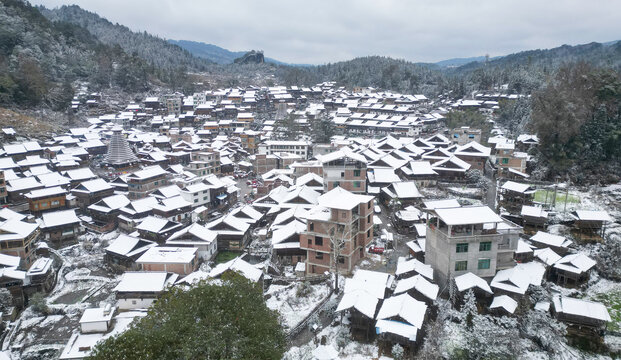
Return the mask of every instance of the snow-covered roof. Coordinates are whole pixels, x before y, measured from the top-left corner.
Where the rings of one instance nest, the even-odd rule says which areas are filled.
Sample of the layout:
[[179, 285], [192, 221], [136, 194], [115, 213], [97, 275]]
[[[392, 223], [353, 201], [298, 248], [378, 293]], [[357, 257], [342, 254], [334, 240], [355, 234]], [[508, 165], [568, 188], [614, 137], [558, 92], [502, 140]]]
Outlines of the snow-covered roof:
[[505, 221], [497, 215], [493, 210], [486, 206], [467, 206], [469, 207], [447, 208], [437, 208], [435, 211], [438, 217], [447, 225], [464, 225], [494, 223], [501, 223]]
[[472, 288], [477, 287], [484, 291], [489, 292], [487, 293], [493, 294], [493, 292], [488, 284], [485, 280], [470, 272], [467, 273], [454, 278], [455, 283], [459, 292], [462, 292]]
[[501, 188], [503, 189], [525, 194], [533, 193], [534, 191], [531, 186], [531, 185], [527, 184], [519, 183], [511, 181], [508, 181], [503, 184]]
[[418, 329], [421, 329], [424, 321], [427, 306], [424, 302], [416, 300], [409, 295], [405, 293], [403, 294], [391, 297], [384, 300], [380, 308], [376, 318], [379, 320], [390, 319], [398, 316]]
[[414, 289], [426, 297], [435, 302], [439, 291], [439, 286], [432, 283], [420, 275], [416, 275], [409, 278], [398, 280], [397, 285], [394, 291], [394, 294], [399, 294]]
[[611, 318], [605, 305], [601, 303], [577, 299], [573, 298], [556, 296], [553, 299], [554, 308], [557, 313], [562, 313], [595, 319], [607, 322], [611, 321]]
[[522, 295], [526, 293], [530, 285], [539, 286], [541, 285], [545, 271], [545, 267], [541, 264], [537, 262], [520, 263], [512, 268], [498, 271], [492, 280], [490, 286], [499, 289]]
[[402, 261], [398, 262], [397, 267], [395, 273], [397, 276], [414, 271], [415, 272], [433, 281], [433, 268], [429, 265], [423, 263], [416, 259], [412, 259], [410, 260]]
[[74, 209], [64, 210], [51, 212], [47, 212], [42, 214], [42, 221], [41, 228], [49, 228], [57, 226], [65, 225], [69, 224], [80, 223], [80, 220], [77, 216]]
[[121, 234], [118, 238], [113, 241], [105, 250], [113, 253], [129, 257], [145, 251], [149, 248], [158, 245], [154, 242], [150, 241], [131, 236], [125, 234]]
[[178, 276], [179, 275], [165, 272], [147, 271], [143, 271], [141, 272], [126, 272], [123, 274], [119, 283], [114, 289], [114, 291], [121, 292], [160, 292], [164, 290], [166, 286], [174, 284]]
[[544, 244], [549, 246], [558, 247], [567, 247], [571, 245], [572, 241], [567, 239], [562, 236], [556, 235], [541, 231], [539, 231], [529, 239], [535, 242]]
[[548, 217], [548, 213], [540, 206], [533, 206], [523, 205], [521, 211], [521, 215], [524, 216], [537, 217], [546, 218]]
[[263, 274], [261, 270], [253, 266], [239, 257], [238, 257], [225, 263], [218, 264], [212, 269], [210, 273], [210, 277], [218, 277], [228, 270], [230, 270], [239, 273], [243, 276], [254, 282], [258, 282]]
[[188, 264], [195, 259], [198, 249], [194, 247], [179, 247], [159, 246], [149, 248], [145, 253], [136, 260], [136, 264]]
[[598, 263], [596, 261], [583, 254], [579, 253], [577, 254], [570, 254], [556, 261], [553, 266], [555, 268], [573, 273], [579, 274], [588, 271]]
[[560, 256], [554, 252], [551, 248], [546, 248], [542, 249], [538, 249], [534, 250], [534, 257], [540, 259], [545, 265], [550, 266], [557, 262], [557, 261], [561, 259], [561, 256]]
[[[379, 300], [379, 298], [363, 289], [359, 289], [346, 291], [338, 305], [336, 310], [337, 312], [349, 309], [354, 308], [369, 318], [373, 319], [375, 317], [375, 313]], [[346, 288], [349, 281], [350, 283], [352, 279], [346, 279]]]
[[508, 313], [513, 314], [518, 305], [517, 302], [510, 297], [506, 295], [499, 295], [501, 296], [496, 296], [494, 297], [491, 305], [490, 304], [490, 309], [501, 308], [502, 308], [508, 312]]
[[607, 212], [603, 211], [587, 210], [575, 210], [572, 214], [576, 220], [585, 221], [594, 221], [611, 222], [612, 220], [610, 216]]
[[433, 210], [437, 209], [446, 208], [456, 208], [461, 206], [457, 200], [455, 199], [444, 199], [442, 200], [428, 200], [423, 202], [425, 209]]
[[367, 203], [375, 198], [373, 196], [356, 194], [350, 192], [340, 187], [336, 187], [330, 191], [318, 197], [318, 202], [321, 206], [332, 209], [346, 210], [350, 210], [356, 206], [363, 203]]

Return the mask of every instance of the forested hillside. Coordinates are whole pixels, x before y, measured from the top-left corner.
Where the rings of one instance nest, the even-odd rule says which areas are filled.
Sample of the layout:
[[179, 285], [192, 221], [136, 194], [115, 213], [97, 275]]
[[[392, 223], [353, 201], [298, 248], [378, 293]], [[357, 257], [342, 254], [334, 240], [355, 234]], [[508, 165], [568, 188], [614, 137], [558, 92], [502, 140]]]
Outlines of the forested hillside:
[[112, 87], [117, 87], [124, 91], [134, 92], [148, 90], [150, 82], [164, 83], [173, 87], [180, 86], [187, 77], [182, 68], [159, 68], [148, 63], [138, 56], [130, 55], [117, 45], [113, 46], [104, 44], [82, 27], [65, 22], [51, 21], [42, 15], [39, 10], [25, 2], [17, 0], [1, 0], [0, 8], [0, 105], [32, 107], [47, 105], [54, 109], [61, 110], [67, 106], [74, 94], [73, 83], [78, 80], [88, 81], [93, 90]]
[[205, 70], [210, 61], [196, 57], [180, 47], [145, 32], [133, 32], [128, 27], [118, 24], [114, 24], [94, 13], [85, 10], [75, 5], [50, 9], [38, 7], [42, 14], [52, 21], [59, 21], [74, 24], [85, 28], [101, 42], [110, 45], [119, 45], [126, 53], [136, 54], [148, 63], [158, 68], [165, 69], [172, 69], [182, 67], [195, 71]]

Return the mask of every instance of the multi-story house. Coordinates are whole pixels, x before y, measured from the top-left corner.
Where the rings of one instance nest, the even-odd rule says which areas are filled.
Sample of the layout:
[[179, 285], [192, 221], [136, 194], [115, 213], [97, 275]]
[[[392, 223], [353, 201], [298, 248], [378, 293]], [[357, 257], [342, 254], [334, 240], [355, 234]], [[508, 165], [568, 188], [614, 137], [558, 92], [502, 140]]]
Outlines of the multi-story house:
[[2, 254], [21, 257], [20, 258], [23, 262], [25, 268], [28, 269], [34, 260], [34, 250], [32, 244], [36, 240], [40, 233], [39, 225], [34, 223], [30, 223], [23, 221], [17, 217], [0, 222], [0, 254]]
[[367, 167], [367, 161], [364, 156], [346, 151], [340, 150], [320, 157], [323, 167], [323, 178], [324, 192], [327, 192], [335, 188], [340, 187], [348, 191], [355, 193], [366, 193]]
[[187, 166], [186, 170], [193, 173], [198, 176], [203, 176], [213, 174], [220, 174], [221, 170], [220, 155], [218, 151], [202, 151], [204, 152], [192, 153], [192, 160]]
[[[365, 256], [365, 248], [373, 238], [373, 211], [374, 205], [373, 196], [355, 194], [338, 187], [318, 198], [318, 205], [310, 209], [305, 217], [307, 221], [307, 230], [300, 235], [300, 249], [306, 250], [306, 273], [322, 273], [329, 270], [337, 262], [338, 271], [349, 274], [357, 262]], [[337, 260], [331, 244], [331, 238], [342, 244]]]
[[168, 185], [168, 173], [158, 165], [154, 165], [138, 171], [127, 176], [128, 190], [128, 195], [129, 199], [139, 199], [145, 197], [158, 188]]
[[254, 154], [256, 152], [257, 146], [257, 142], [260, 138], [260, 133], [256, 131], [252, 130], [249, 130], [245, 131], [239, 135], [243, 149], [250, 153], [250, 154]]
[[481, 142], [481, 129], [471, 128], [467, 126], [457, 128], [450, 131], [450, 138], [453, 144], [456, 144], [460, 146], [464, 145], [472, 141], [479, 143]]
[[302, 156], [303, 159], [307, 159], [309, 154], [309, 150], [311, 147], [312, 143], [308, 141], [284, 141], [268, 140], [258, 145], [258, 153], [270, 155], [274, 153], [281, 152], [285, 152], [293, 154]]
[[433, 217], [428, 221], [426, 231], [425, 263], [432, 266], [438, 278], [436, 280], [441, 287], [447, 284], [451, 278], [470, 272], [480, 277], [490, 279], [495, 275], [497, 270], [512, 268], [515, 264], [513, 258], [522, 228], [508, 221], [503, 219], [487, 206], [470, 206], [468, 207], [442, 208], [433, 210]]

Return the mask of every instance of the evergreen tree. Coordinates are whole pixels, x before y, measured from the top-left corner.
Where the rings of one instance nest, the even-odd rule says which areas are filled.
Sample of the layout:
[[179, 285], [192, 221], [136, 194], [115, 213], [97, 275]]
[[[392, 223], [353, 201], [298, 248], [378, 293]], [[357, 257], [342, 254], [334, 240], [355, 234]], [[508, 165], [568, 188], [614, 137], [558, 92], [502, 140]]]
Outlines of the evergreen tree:
[[281, 359], [286, 346], [284, 332], [280, 326], [277, 314], [265, 305], [261, 287], [236, 274], [222, 279], [222, 284], [212, 284], [202, 283], [186, 291], [179, 288], [174, 288], [165, 293], [149, 310], [149, 314], [123, 333], [107, 339], [96, 346], [90, 358], [112, 360], [119, 359]]

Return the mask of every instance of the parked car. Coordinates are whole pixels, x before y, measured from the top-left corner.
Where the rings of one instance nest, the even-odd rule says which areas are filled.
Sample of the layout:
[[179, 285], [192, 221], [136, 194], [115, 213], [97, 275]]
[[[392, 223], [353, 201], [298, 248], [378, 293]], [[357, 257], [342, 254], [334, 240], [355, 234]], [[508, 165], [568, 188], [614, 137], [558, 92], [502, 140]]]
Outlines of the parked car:
[[379, 254], [383, 254], [385, 250], [384, 247], [372, 246], [368, 249], [369, 254], [370, 253]]
[[375, 205], [374, 208], [374, 210], [375, 214], [379, 214], [381, 213], [381, 209], [379, 205]]

